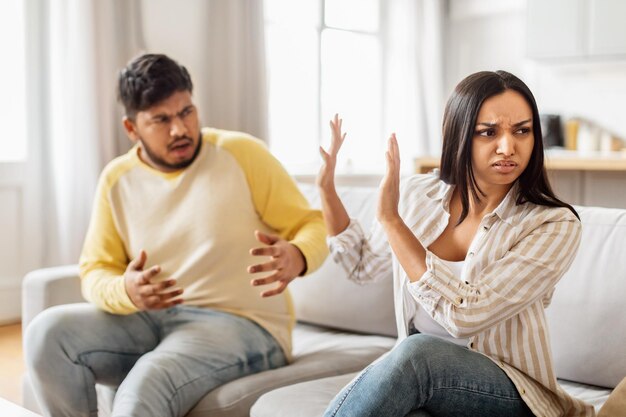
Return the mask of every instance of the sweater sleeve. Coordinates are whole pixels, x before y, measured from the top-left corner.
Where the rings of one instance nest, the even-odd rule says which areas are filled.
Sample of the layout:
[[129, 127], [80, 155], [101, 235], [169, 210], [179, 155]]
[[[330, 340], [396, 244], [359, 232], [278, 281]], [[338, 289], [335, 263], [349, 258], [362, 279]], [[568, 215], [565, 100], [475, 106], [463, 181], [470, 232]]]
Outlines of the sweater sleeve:
[[241, 137], [230, 137], [222, 139], [220, 144], [234, 156], [244, 173], [248, 182], [254, 206], [262, 221], [275, 230], [280, 236], [299, 248], [306, 260], [306, 274], [313, 272], [322, 264], [328, 254], [328, 250], [325, 242], [326, 230], [322, 216], [321, 211], [312, 209], [292, 178], [276, 158], [271, 154], [260, 140], [241, 134]]
[[105, 169], [100, 178], [95, 196], [90, 223], [79, 262], [82, 292], [85, 299], [105, 311], [118, 314], [129, 314], [138, 310], [126, 293], [123, 275], [129, 262], [123, 241], [119, 235], [114, 221], [111, 207], [110, 194], [111, 187], [114, 182], [114, 177], [109, 170]]

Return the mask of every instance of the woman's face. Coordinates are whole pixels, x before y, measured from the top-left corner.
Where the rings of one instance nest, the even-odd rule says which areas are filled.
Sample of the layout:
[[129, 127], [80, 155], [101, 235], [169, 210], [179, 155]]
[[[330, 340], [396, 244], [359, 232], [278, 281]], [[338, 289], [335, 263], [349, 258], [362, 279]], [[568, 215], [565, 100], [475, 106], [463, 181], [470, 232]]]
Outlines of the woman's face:
[[472, 167], [477, 184], [482, 191], [488, 193], [490, 189], [499, 188], [503, 186], [509, 188], [527, 167], [533, 150], [534, 142], [532, 111], [530, 106], [521, 94], [513, 90], [507, 90], [503, 93], [490, 97], [484, 101], [479, 111], [472, 141]]

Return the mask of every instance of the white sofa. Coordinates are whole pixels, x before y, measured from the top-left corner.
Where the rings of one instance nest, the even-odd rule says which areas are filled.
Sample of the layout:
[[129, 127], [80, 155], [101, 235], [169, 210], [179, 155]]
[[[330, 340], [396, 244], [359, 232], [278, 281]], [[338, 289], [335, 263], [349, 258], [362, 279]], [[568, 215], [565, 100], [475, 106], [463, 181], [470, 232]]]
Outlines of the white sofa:
[[[293, 333], [294, 361], [286, 367], [249, 376], [229, 383], [207, 394], [188, 416], [316, 417], [320, 416], [332, 397], [362, 368], [392, 347], [396, 343], [391, 279], [377, 284], [360, 286], [349, 281], [342, 269], [329, 258], [321, 268], [310, 276], [293, 282], [290, 288], [299, 321]], [[557, 372], [563, 386], [574, 395], [589, 401], [599, 408], [611, 391], [626, 374], [626, 314], [621, 304], [626, 293], [626, 210], [578, 207], [583, 221], [583, 237], [579, 253], [570, 270], [559, 284], [548, 312]], [[77, 266], [66, 266], [34, 271], [26, 276], [23, 283], [23, 323], [24, 329], [37, 313], [53, 305], [81, 301]], [[377, 192], [377, 187], [342, 187], [340, 194], [351, 215], [369, 226], [373, 218]], [[100, 415], [107, 416], [114, 393], [114, 389], [99, 386]], [[24, 406], [34, 411], [39, 410], [26, 375], [23, 382]], [[319, 199], [313, 186], [301, 185], [302, 190], [314, 206], [319, 206]]]

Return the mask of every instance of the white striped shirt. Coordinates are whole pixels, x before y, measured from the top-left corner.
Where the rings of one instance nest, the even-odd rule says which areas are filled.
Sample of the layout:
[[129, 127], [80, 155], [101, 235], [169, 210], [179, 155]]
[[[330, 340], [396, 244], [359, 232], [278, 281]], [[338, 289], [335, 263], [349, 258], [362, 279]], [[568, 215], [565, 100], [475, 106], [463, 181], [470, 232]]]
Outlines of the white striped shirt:
[[426, 250], [427, 271], [418, 281], [411, 283], [391, 250], [382, 227], [375, 221], [370, 237], [366, 237], [357, 221], [353, 220], [344, 232], [328, 239], [332, 257], [347, 270], [352, 280], [362, 283], [383, 279], [393, 274], [395, 310], [399, 342], [407, 336], [409, 321], [415, 316], [416, 302], [454, 337], [469, 339], [468, 348], [485, 355], [502, 368], [516, 386], [521, 396], [536, 416], [590, 417], [595, 415], [593, 407], [570, 396], [557, 385], [544, 309], [549, 304], [556, 284], [570, 266], [580, 243], [581, 224], [568, 208], [553, 208], [530, 203], [516, 204], [517, 188], [513, 187], [495, 210], [483, 218], [465, 259], [464, 281], [455, 278], [444, 262], [427, 249], [443, 232], [449, 222], [449, 205], [454, 187], [444, 183], [436, 174], [415, 175], [402, 183], [399, 214]]

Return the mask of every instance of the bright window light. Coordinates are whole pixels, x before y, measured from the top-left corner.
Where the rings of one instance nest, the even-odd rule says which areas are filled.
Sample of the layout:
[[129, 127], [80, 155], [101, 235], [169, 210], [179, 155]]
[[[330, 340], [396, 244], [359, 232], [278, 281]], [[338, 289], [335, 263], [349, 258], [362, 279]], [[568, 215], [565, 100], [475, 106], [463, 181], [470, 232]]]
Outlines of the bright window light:
[[[381, 134], [382, 116], [382, 70], [379, 0], [300, 0], [265, 0], [266, 43], [269, 84], [269, 137], [271, 150], [292, 174], [315, 174], [322, 163], [318, 152], [319, 145], [329, 146], [329, 120], [339, 112], [344, 120], [344, 130], [348, 132], [348, 138], [338, 162], [337, 173], [381, 173], [384, 167], [384, 153], [381, 146], [385, 141]], [[357, 9], [358, 13], [348, 13]]]
[[3, 128], [3, 132], [0, 136], [0, 162], [8, 162], [25, 161], [27, 154], [26, 116], [25, 45], [24, 6], [23, 0], [3, 0], [0, 6], [0, 54], [4, 57], [0, 66], [0, 80], [2, 80], [3, 92], [0, 102], [0, 124]]

